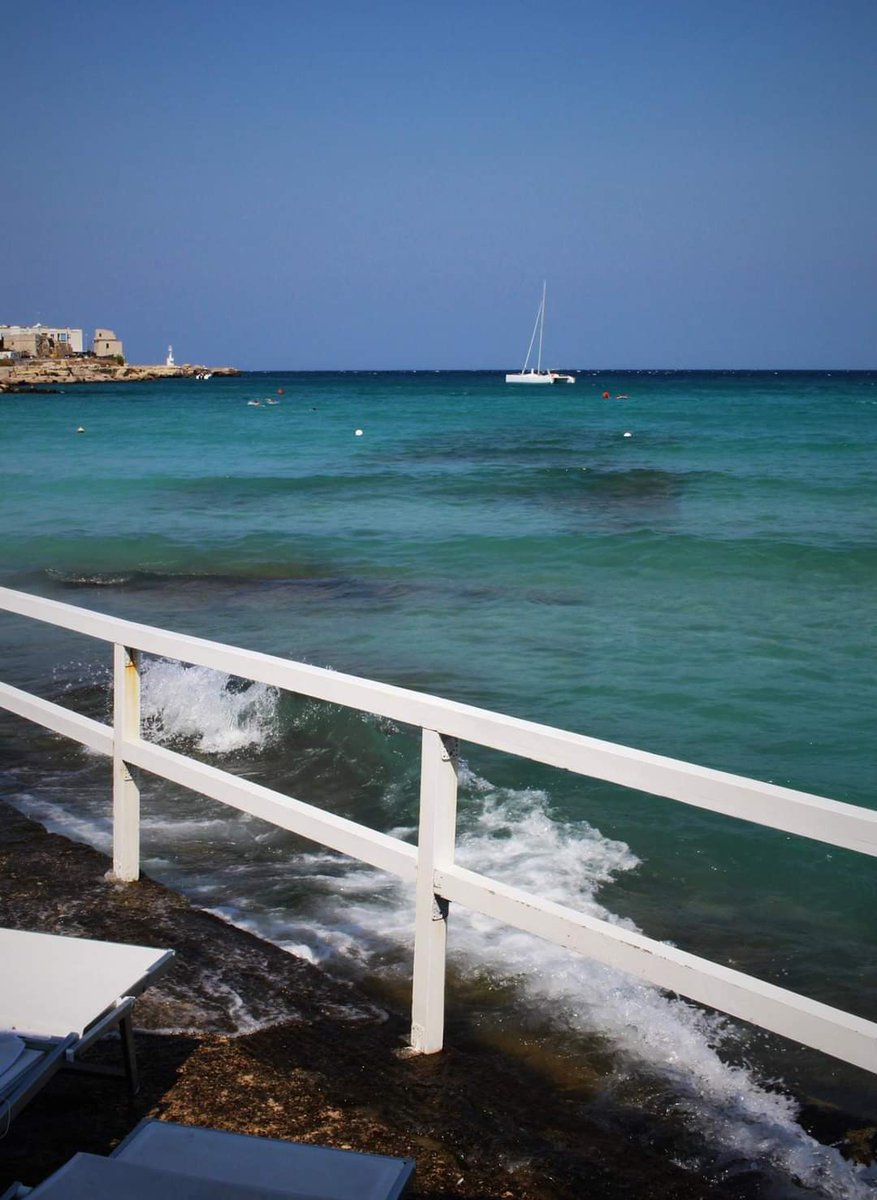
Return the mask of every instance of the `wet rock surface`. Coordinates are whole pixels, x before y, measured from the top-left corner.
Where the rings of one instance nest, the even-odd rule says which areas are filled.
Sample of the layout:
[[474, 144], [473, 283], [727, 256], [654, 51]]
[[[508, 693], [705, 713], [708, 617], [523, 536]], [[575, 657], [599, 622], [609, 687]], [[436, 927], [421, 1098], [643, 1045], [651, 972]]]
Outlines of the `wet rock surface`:
[[[442, 1055], [409, 1058], [404, 1052], [408, 1020], [354, 987], [188, 903], [184, 898], [148, 879], [126, 886], [107, 879], [108, 860], [91, 848], [52, 834], [0, 803], [0, 923], [13, 927], [174, 948], [177, 956], [172, 970], [139, 1000], [134, 1017], [143, 1088], [133, 1099], [121, 1080], [60, 1073], [23, 1112], [0, 1143], [0, 1191], [16, 1178], [33, 1186], [77, 1151], [107, 1154], [143, 1116], [358, 1150], [413, 1157], [418, 1165], [412, 1194], [419, 1197], [502, 1197], [517, 1200], [638, 1198], [751, 1197], [760, 1195], [757, 1178], [707, 1179], [675, 1164], [671, 1150], [645, 1128], [633, 1139], [593, 1110], [589, 1081], [560, 1087], [531, 1063], [455, 1035]], [[92, 1051], [96, 1058], [117, 1059], [118, 1043], [109, 1038]]]

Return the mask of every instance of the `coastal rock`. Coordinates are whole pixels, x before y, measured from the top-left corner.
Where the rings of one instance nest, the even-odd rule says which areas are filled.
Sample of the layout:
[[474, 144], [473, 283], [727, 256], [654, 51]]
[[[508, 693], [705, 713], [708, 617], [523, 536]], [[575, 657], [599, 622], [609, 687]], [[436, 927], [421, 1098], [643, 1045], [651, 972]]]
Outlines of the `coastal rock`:
[[134, 365], [106, 359], [89, 358], [76, 359], [19, 360], [0, 366], [0, 392], [31, 391], [36, 385], [52, 385], [109, 382], [136, 382], [172, 378], [193, 378], [206, 374], [218, 376], [236, 376], [241, 372], [235, 367], [209, 367], [197, 364], [165, 365]]
[[[486, 1047], [470, 1032], [456, 1028], [443, 1054], [411, 1058], [401, 1054], [408, 1018], [356, 988], [194, 906], [149, 878], [125, 886], [107, 878], [108, 859], [89, 847], [50, 833], [0, 802], [0, 923], [8, 926], [175, 948], [177, 957], [169, 973], [139, 1000], [135, 1014], [142, 1089], [131, 1099], [121, 1081], [61, 1073], [24, 1110], [0, 1145], [0, 1192], [15, 1179], [34, 1185], [78, 1151], [107, 1154], [143, 1116], [370, 1152], [414, 1157], [418, 1165], [411, 1200], [630, 1200], [754, 1200], [756, 1193], [684, 1169], [665, 1156], [643, 1117], [640, 1137], [623, 1137], [591, 1111], [591, 1086], [562, 1086], [527, 1060]], [[118, 1044], [109, 1039], [88, 1053], [109, 1062], [118, 1060]]]

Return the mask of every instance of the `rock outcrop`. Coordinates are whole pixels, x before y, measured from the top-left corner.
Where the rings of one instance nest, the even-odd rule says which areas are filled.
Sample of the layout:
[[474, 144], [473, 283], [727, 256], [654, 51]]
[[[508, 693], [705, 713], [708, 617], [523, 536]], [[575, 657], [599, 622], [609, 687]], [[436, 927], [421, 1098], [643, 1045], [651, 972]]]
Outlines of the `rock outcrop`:
[[120, 364], [112, 360], [93, 358], [64, 358], [62, 359], [19, 360], [6, 365], [0, 363], [0, 392], [26, 390], [36, 386], [48, 386], [54, 388], [64, 385], [105, 382], [135, 382], [178, 377], [196, 377], [202, 375], [231, 376], [241, 374], [236, 367], [207, 367], [202, 365], [186, 364], [173, 366]]

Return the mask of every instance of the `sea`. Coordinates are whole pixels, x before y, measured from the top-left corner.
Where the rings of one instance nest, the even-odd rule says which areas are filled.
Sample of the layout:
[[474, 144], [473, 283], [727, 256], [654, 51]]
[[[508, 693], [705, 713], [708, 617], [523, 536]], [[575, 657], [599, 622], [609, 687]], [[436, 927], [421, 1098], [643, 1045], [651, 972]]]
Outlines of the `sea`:
[[[117, 616], [414, 689], [869, 808], [877, 807], [873, 718], [877, 536], [877, 372], [580, 371], [573, 386], [509, 387], [498, 372], [271, 372], [130, 384], [77, 385], [53, 394], [0, 395], [0, 583]], [[875, 1196], [877, 1170], [842, 1155], [841, 1137], [873, 1138], [877, 1107], [872, 1075], [734, 1021], [507, 927], [452, 909], [449, 920], [448, 1036], [503, 1047], [584, 1094], [589, 1108], [631, 1141], [647, 1138], [689, 1170], [771, 1198]], [[463, 744], [457, 854], [463, 865], [875, 1021], [877, 1017], [877, 893], [873, 858]], [[160, 781], [143, 777], [143, 869], [208, 908], [341, 976], [361, 981], [404, 1009], [410, 994], [413, 894], [401, 881]], [[146, 659], [143, 676], [144, 736], [373, 827], [416, 841], [420, 731], [178, 662]], [[111, 845], [108, 762], [87, 750], [7, 716], [0, 727], [0, 796], [49, 827], [107, 850]], [[104, 644], [0, 613], [3, 679], [104, 721], [111, 717], [111, 649]]]

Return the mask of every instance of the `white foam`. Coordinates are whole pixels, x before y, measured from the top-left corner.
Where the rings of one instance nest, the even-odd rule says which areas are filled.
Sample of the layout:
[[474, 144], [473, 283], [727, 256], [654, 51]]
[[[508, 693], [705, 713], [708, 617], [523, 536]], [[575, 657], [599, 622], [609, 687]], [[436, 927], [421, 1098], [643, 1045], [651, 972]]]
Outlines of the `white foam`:
[[144, 834], [148, 835], [150, 840], [165, 845], [178, 845], [183, 842], [199, 843], [208, 839], [214, 842], [223, 839], [232, 840], [239, 834], [240, 828], [247, 820], [246, 814], [232, 813], [227, 817], [205, 817], [169, 819], [148, 814], [141, 817], [141, 828]]
[[191, 742], [201, 751], [221, 754], [248, 748], [264, 748], [276, 737], [279, 694], [276, 689], [256, 683], [238, 687], [232, 676], [203, 667], [187, 666], [171, 660], [148, 660], [143, 669], [141, 702], [145, 736], [155, 741], [170, 742], [179, 739]]
[[18, 793], [7, 798], [20, 812], [41, 824], [49, 833], [58, 833], [73, 840], [93, 846], [108, 856], [112, 855], [113, 839], [111, 818], [87, 813], [71, 813], [67, 808], [46, 798], [26, 793]]
[[296, 957], [301, 958], [315, 966], [317, 959], [311, 947], [305, 943], [291, 942], [283, 942], [278, 944], [285, 951]]
[[[706, 1139], [721, 1162], [771, 1168], [815, 1194], [839, 1200], [874, 1197], [865, 1172], [809, 1136], [796, 1121], [797, 1106], [790, 1097], [759, 1082], [750, 1070], [725, 1062], [718, 1051], [740, 1036], [735, 1025], [619, 972], [481, 916], [454, 909], [449, 930], [449, 954], [455, 966], [469, 976], [487, 976], [498, 985], [513, 986], [528, 1007], [549, 1020], [554, 1027], [603, 1037], [618, 1059], [620, 1076], [632, 1068], [663, 1080], [661, 1103], [671, 1102]], [[565, 825], [550, 814], [548, 797], [540, 791], [499, 789], [464, 771], [462, 780], [469, 797], [461, 809], [457, 862], [540, 896], [634, 930], [635, 926], [608, 911], [596, 897], [601, 886], [639, 863], [628, 847], [583, 823]], [[325, 928], [320, 931], [324, 951], [330, 948], [366, 971], [380, 957], [382, 971], [389, 968], [380, 946], [412, 944], [413, 888], [353, 864], [342, 880], [332, 878], [337, 891], [344, 891], [343, 930]], [[329, 857], [317, 854], [310, 856], [316, 870]], [[401, 973], [411, 968], [400, 960], [396, 969]]]

